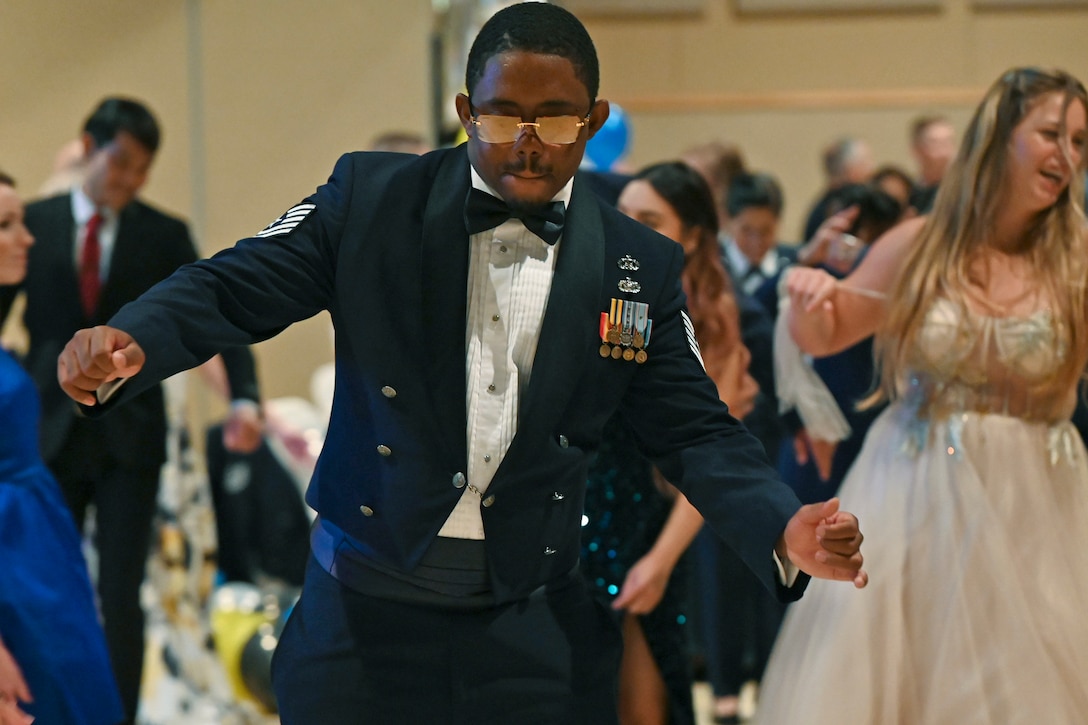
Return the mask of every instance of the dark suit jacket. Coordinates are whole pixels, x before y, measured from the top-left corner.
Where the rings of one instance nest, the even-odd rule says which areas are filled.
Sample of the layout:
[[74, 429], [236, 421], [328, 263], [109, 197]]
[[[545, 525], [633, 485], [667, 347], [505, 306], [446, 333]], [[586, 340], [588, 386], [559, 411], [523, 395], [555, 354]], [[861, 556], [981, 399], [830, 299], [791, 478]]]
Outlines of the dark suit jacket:
[[[24, 320], [31, 342], [25, 364], [38, 387], [42, 401], [41, 439], [43, 459], [52, 461], [62, 454], [62, 447], [79, 410], [61, 390], [56, 379], [56, 358], [77, 329], [104, 323], [126, 303], [133, 300], [181, 266], [199, 258], [185, 223], [136, 200], [121, 211], [108, 279], [103, 286], [97, 311], [89, 320], [81, 307], [74, 249], [75, 230], [70, 193], [31, 203], [26, 208], [25, 223], [37, 241], [30, 250], [27, 276], [22, 285], [28, 295]], [[155, 384], [114, 416], [100, 422], [102, 441], [127, 468], [157, 470], [165, 458], [165, 412], [161, 388]], [[234, 396], [256, 399], [256, 382], [251, 355], [245, 350], [232, 351], [231, 378]], [[0, 320], [5, 319], [19, 287], [0, 288]]]
[[[274, 335], [290, 323], [329, 309], [336, 327], [336, 383], [329, 432], [306, 499], [322, 516], [354, 538], [366, 555], [403, 570], [413, 570], [463, 492], [455, 484], [467, 467], [465, 339], [469, 239], [462, 216], [471, 176], [464, 146], [419, 156], [359, 152], [341, 157], [329, 181], [305, 201], [315, 209], [283, 223], [284, 234], [245, 239], [211, 259], [193, 264], [122, 311], [109, 323], [131, 333], [147, 352], [147, 365], [98, 414], [172, 373], [198, 363], [224, 346], [249, 343]], [[799, 502], [769, 466], [758, 441], [729, 414], [688, 343], [680, 282], [683, 248], [601, 202], [576, 179], [529, 386], [520, 407], [518, 431], [488, 490], [493, 505], [481, 506], [492, 584], [499, 601], [512, 601], [570, 570], [577, 563], [587, 467], [609, 417], [618, 408], [631, 424], [643, 452], [683, 491], [771, 590], [777, 588], [771, 551]], [[614, 297], [648, 303], [653, 326], [646, 364], [600, 357], [599, 319]], [[620, 293], [617, 284], [626, 276], [642, 285], [638, 293]], [[641, 262], [639, 271], [623, 271], [616, 263], [627, 254]], [[784, 596], [799, 596], [805, 576]]]

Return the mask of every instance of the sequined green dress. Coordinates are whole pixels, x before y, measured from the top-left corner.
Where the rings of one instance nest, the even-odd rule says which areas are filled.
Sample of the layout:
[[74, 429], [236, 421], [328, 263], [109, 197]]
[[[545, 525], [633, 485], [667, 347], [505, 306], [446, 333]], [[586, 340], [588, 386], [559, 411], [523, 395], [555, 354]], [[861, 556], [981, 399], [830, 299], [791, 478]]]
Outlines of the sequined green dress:
[[[651, 548], [669, 516], [673, 502], [662, 495], [654, 483], [651, 465], [638, 453], [632, 432], [619, 416], [614, 416], [609, 423], [597, 457], [589, 472], [582, 532], [582, 555], [580, 566], [589, 588], [608, 606], [619, 592], [629, 569]], [[670, 725], [694, 725], [694, 713], [691, 694], [692, 680], [687, 654], [684, 605], [687, 562], [682, 558], [673, 571], [661, 601], [653, 611], [640, 617], [641, 625], [668, 692]]]

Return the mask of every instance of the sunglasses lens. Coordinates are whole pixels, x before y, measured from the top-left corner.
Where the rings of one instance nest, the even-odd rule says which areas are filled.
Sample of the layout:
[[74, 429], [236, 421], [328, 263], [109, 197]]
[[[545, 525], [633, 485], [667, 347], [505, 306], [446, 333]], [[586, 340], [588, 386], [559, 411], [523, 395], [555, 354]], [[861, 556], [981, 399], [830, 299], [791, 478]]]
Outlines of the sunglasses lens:
[[479, 139], [486, 143], [514, 143], [520, 131], [519, 127], [520, 119], [514, 116], [481, 115], [476, 118], [476, 124]]
[[581, 126], [581, 119], [575, 116], [553, 116], [549, 117], [540, 117], [536, 119], [538, 124], [537, 132], [542, 142], [553, 144], [571, 144], [577, 140]]
[[482, 142], [495, 144], [514, 143], [527, 128], [533, 128], [542, 142], [550, 144], [572, 144], [578, 139], [583, 120], [576, 116], [539, 116], [534, 123], [523, 123], [517, 116], [479, 115], [474, 120], [477, 131], [477, 138]]

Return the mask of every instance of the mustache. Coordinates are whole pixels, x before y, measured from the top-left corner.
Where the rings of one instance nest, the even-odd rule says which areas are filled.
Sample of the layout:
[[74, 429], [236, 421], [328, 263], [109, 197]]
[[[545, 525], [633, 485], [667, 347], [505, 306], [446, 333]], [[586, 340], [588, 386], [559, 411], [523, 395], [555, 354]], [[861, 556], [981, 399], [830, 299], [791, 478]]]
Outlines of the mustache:
[[520, 162], [521, 163], [512, 164], [508, 164], [503, 167], [503, 172], [512, 174], [527, 173], [534, 175], [542, 175], [550, 173], [552, 170], [550, 166], [543, 165], [538, 157], [531, 157]]

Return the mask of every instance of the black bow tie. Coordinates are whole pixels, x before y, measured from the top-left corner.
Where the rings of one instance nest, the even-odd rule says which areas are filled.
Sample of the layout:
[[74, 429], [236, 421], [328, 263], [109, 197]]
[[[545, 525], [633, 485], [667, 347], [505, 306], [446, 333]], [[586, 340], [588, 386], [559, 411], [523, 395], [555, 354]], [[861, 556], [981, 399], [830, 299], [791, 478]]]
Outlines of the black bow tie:
[[566, 206], [557, 200], [536, 209], [526, 210], [510, 209], [503, 200], [479, 189], [472, 188], [466, 200], [464, 215], [467, 229], [470, 235], [494, 228], [511, 218], [520, 219], [528, 229], [548, 244], [554, 245], [562, 233]]

